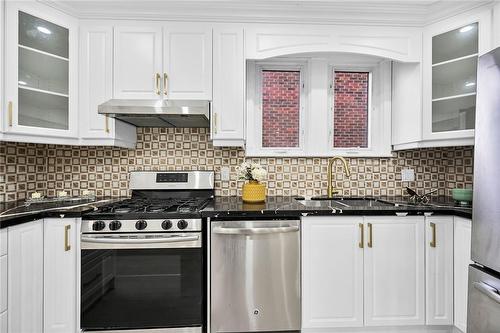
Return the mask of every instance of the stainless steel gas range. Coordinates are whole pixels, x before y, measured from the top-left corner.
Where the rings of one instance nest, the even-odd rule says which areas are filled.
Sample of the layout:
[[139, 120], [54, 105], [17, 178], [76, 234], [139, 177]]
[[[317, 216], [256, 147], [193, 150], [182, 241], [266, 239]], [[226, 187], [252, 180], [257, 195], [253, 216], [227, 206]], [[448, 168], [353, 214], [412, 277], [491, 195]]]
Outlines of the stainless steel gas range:
[[214, 196], [214, 172], [189, 172], [132, 172], [130, 178], [131, 198], [100, 207], [97, 211], [85, 215], [82, 222], [81, 245], [81, 327], [83, 331], [112, 332], [141, 332], [196, 333], [202, 331], [206, 321], [205, 314], [206, 294], [204, 276], [205, 254], [203, 249], [204, 233], [200, 211]]

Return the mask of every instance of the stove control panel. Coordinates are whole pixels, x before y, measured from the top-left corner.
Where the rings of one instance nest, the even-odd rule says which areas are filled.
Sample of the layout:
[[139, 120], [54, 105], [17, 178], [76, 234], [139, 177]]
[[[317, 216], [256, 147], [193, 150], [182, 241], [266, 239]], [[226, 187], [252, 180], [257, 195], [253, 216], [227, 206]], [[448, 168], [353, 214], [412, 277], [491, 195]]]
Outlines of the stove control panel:
[[157, 173], [156, 176], [156, 182], [159, 183], [187, 183], [188, 181], [188, 173]]
[[112, 233], [117, 232], [121, 233], [134, 232], [134, 233], [141, 232], [175, 232], [202, 231], [202, 219], [195, 218], [193, 219], [152, 219], [130, 220], [83, 220], [81, 231], [83, 233]]

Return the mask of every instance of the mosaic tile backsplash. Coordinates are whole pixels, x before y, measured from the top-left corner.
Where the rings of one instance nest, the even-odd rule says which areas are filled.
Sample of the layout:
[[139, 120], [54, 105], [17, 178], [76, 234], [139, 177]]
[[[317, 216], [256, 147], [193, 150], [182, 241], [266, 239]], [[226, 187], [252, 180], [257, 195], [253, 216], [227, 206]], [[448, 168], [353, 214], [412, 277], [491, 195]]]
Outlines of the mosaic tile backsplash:
[[[214, 170], [216, 175], [216, 195], [223, 196], [241, 195], [242, 181], [237, 180], [235, 168], [246, 159], [244, 150], [236, 148], [214, 148], [209, 140], [207, 130], [201, 129], [138, 128], [137, 149], [102, 147], [50, 145], [0, 142], [0, 201], [12, 201], [26, 198], [36, 190], [47, 196], [55, 196], [58, 190], [66, 190], [72, 195], [79, 195], [83, 189], [93, 190], [98, 196], [128, 196], [128, 173], [135, 170]], [[455, 187], [472, 188], [473, 176], [473, 147], [452, 147], [412, 150], [397, 152], [390, 158], [348, 158], [352, 172], [349, 178], [344, 177], [340, 161], [334, 169], [335, 185], [345, 195], [358, 196], [403, 195], [405, 186], [417, 188], [420, 192], [438, 188], [438, 195], [451, 195], [450, 190]], [[248, 158], [249, 161], [260, 163], [268, 169], [267, 195], [302, 195], [307, 196], [326, 195], [328, 158], [276, 158]], [[401, 182], [401, 170], [407, 167], [415, 169], [416, 182]], [[220, 181], [220, 170], [221, 166], [229, 166], [231, 173], [231, 181]]]

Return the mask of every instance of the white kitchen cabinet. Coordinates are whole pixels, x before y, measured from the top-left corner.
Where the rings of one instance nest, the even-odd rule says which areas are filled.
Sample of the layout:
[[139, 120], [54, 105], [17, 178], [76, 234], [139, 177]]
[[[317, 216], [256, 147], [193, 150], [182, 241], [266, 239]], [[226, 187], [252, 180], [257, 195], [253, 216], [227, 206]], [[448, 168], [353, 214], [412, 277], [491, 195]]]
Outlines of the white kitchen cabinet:
[[471, 263], [471, 220], [459, 217], [455, 217], [454, 220], [454, 298], [454, 325], [463, 332], [466, 332], [467, 322], [467, 307], [468, 285], [468, 270]]
[[8, 301], [8, 295], [7, 291], [8, 283], [8, 255], [4, 255], [0, 257], [0, 313], [7, 311]]
[[388, 326], [411, 325], [423, 325], [425, 321], [424, 260], [424, 224], [423, 217], [412, 216], [402, 217], [380, 216], [382, 217], [365, 217], [367, 247], [364, 253], [364, 317], [366, 326]]
[[80, 46], [79, 87], [79, 124], [80, 144], [87, 145], [108, 145], [129, 148], [135, 148], [137, 137], [135, 126], [98, 114], [98, 105], [112, 99], [113, 95], [113, 30], [111, 26], [102, 26], [92, 21], [80, 27]]
[[154, 99], [161, 98], [162, 49], [162, 28], [158, 25], [146, 26], [136, 25], [134, 26], [116, 26], [114, 29], [114, 44], [113, 85], [114, 89], [113, 94], [113, 98], [118, 99]]
[[213, 146], [243, 146], [245, 141], [244, 124], [245, 126], [245, 69], [244, 46], [244, 33], [243, 28], [236, 26], [221, 25], [215, 27], [213, 33], [213, 96], [211, 122]]
[[44, 333], [61, 333], [76, 332], [77, 312], [77, 257], [79, 254], [77, 243], [78, 239], [77, 227], [78, 219], [70, 218], [48, 218], [44, 220], [44, 249], [43, 253], [44, 259], [44, 277], [43, 275], [44, 305]]
[[163, 27], [159, 25], [142, 26], [138, 24], [134, 26], [114, 26], [113, 99], [185, 99], [210, 100], [212, 96], [212, 31], [210, 27], [202, 24], [182, 23], [171, 23]]
[[8, 312], [8, 332], [14, 333], [23, 332], [42, 332], [43, 328], [43, 224], [41, 219], [36, 221], [22, 224], [15, 226], [9, 227], [8, 232]]
[[72, 17], [35, 2], [5, 2], [6, 7], [5, 36], [5, 65], [5, 92], [4, 107], [5, 111], [3, 140], [40, 143], [59, 143], [72, 144], [78, 142], [77, 110], [78, 60], [78, 20]]
[[0, 229], [0, 333], [7, 333], [7, 321], [8, 299], [8, 255], [7, 257], [8, 250], [7, 245], [8, 247], [8, 230], [8, 228]]
[[7, 333], [8, 331], [8, 316], [7, 312], [2, 312], [4, 313], [0, 313], [0, 333]]
[[[491, 9], [479, 9], [424, 27], [423, 62], [423, 141], [446, 140], [448, 146], [455, 141], [455, 145], [473, 144], [475, 122], [477, 57], [491, 49]], [[436, 146], [440, 145], [437, 141]]]
[[163, 94], [165, 99], [204, 100], [212, 100], [212, 30], [210, 26], [198, 23], [171, 23], [163, 27]]
[[302, 329], [328, 328], [335, 327], [358, 327], [363, 326], [363, 221], [363, 217], [326, 217], [306, 217], [302, 219]]
[[453, 237], [454, 229], [453, 216], [434, 216], [432, 217], [426, 217], [425, 230], [426, 239], [425, 243], [426, 263], [426, 325], [453, 325], [453, 247]]

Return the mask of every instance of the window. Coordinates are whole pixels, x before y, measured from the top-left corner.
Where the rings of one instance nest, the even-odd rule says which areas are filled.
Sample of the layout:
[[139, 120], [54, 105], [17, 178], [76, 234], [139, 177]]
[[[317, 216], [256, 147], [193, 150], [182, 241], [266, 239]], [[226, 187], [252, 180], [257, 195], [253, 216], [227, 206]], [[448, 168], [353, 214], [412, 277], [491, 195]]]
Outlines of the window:
[[283, 57], [260, 61], [248, 61], [247, 65], [246, 156], [274, 156], [315, 157], [339, 155], [340, 156], [391, 156], [391, 62], [376, 57], [349, 55], [337, 55], [330, 58]]
[[334, 71], [333, 78], [333, 99], [333, 148], [368, 148], [369, 116], [370, 80], [370, 73], [366, 72]]
[[299, 147], [300, 119], [300, 71], [296, 70], [262, 70], [262, 78], [261, 82], [262, 96], [262, 147], [268, 148], [279, 147], [294, 148]]

